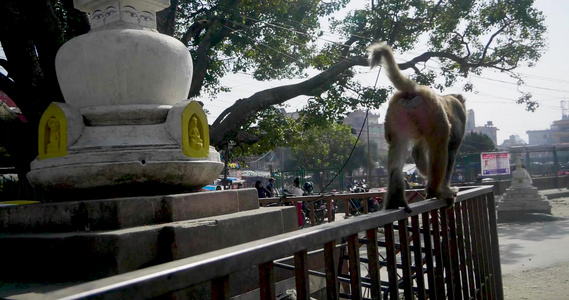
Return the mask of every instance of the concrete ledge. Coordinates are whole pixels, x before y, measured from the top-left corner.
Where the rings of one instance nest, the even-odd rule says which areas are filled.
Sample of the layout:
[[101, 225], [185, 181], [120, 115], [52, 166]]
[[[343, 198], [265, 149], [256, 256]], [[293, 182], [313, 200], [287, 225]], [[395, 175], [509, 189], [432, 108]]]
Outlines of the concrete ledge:
[[195, 219], [258, 209], [259, 207], [256, 189], [240, 189], [235, 190], [207, 192], [161, 196], [151, 196], [72, 202], [47, 203], [4, 207], [0, 207], [0, 233], [18, 233], [63, 232], [111, 230], [140, 226]]
[[0, 260], [0, 280], [36, 280], [50, 282], [89, 280], [118, 274], [235, 245], [287, 232], [296, 229], [295, 208], [282, 206], [241, 212], [214, 217], [155, 225], [99, 232], [0, 234], [0, 257], [7, 258]]

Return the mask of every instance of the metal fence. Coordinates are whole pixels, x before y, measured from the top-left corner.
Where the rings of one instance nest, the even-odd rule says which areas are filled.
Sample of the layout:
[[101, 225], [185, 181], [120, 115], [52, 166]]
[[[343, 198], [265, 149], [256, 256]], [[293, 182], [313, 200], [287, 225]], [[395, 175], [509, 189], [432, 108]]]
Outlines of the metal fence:
[[[276, 184], [277, 188], [292, 189], [294, 179], [298, 177], [302, 187], [304, 183], [309, 181], [313, 183], [314, 193], [329, 192], [334, 189], [339, 190], [343, 190], [345, 185], [344, 178], [344, 171], [337, 172], [341, 167], [331, 167], [324, 169], [306, 169], [302, 168], [294, 170], [277, 170], [272, 173], [276, 175]], [[321, 190], [325, 188], [324, 192]]]
[[[275, 299], [275, 267], [282, 258], [292, 256], [294, 263], [297, 299], [309, 299], [310, 291], [309, 274], [325, 276], [327, 299], [349, 298], [354, 299], [456, 299], [503, 299], [503, 295], [494, 198], [491, 186], [462, 188], [452, 209], [446, 209], [444, 201], [433, 199], [417, 202], [410, 205], [413, 211], [410, 215], [401, 210], [380, 211], [340, 220], [191, 257], [71, 287], [42, 295], [46, 299], [68, 299], [91, 298], [116, 299], [147, 299], [169, 294], [205, 282], [211, 282], [211, 294], [213, 299], [229, 299], [229, 276], [234, 273], [258, 265], [259, 274], [258, 291], [261, 299]], [[308, 269], [309, 250], [323, 249], [324, 267], [319, 271]], [[345, 257], [348, 267], [345, 275], [339, 266]], [[365, 255], [360, 255], [360, 247], [365, 247]], [[368, 274], [362, 274], [362, 265], [366, 267]], [[342, 253], [341, 249], [347, 249], [347, 255]]]

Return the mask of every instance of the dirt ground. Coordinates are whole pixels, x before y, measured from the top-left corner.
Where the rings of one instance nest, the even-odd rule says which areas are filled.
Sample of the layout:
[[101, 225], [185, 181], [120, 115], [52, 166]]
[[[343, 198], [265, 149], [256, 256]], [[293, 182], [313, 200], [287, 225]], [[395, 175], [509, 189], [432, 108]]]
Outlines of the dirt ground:
[[[503, 276], [503, 286], [505, 299], [509, 300], [538, 299], [561, 300], [569, 299], [569, 249], [566, 249], [568, 253], [560, 262], [544, 268], [537, 268], [510, 273]], [[569, 218], [569, 198], [550, 199], [552, 206], [552, 214], [555, 216]], [[549, 248], [544, 244], [545, 252]]]

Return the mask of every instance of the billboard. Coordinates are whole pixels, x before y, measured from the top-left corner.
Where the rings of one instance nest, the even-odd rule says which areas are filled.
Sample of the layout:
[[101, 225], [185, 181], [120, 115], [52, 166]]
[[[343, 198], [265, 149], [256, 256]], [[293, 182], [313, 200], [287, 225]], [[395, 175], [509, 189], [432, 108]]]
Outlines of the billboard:
[[482, 176], [505, 175], [510, 174], [510, 170], [509, 153], [507, 152], [482, 152], [481, 155], [481, 164]]

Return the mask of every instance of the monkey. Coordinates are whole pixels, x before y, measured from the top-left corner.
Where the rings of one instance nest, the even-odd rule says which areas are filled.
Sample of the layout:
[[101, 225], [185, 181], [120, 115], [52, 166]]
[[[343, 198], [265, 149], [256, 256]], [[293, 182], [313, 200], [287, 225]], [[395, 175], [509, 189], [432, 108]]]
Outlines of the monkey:
[[385, 119], [385, 138], [389, 145], [388, 150], [388, 183], [386, 200], [384, 204], [384, 209], [397, 209], [402, 206], [408, 214], [412, 212], [405, 199], [405, 183], [402, 169], [408, 154], [408, 144], [412, 143], [411, 155], [420, 173], [427, 178], [426, 192], [427, 198], [445, 199], [448, 208], [453, 206], [458, 189], [449, 185], [454, 167], [456, 155], [464, 136], [466, 120], [465, 98], [459, 94], [440, 95], [430, 88], [419, 84], [402, 74], [395, 60], [390, 46], [383, 42], [374, 44], [368, 48], [369, 54], [369, 62], [372, 69], [381, 64], [385, 69], [388, 77], [397, 90], [389, 101]]

